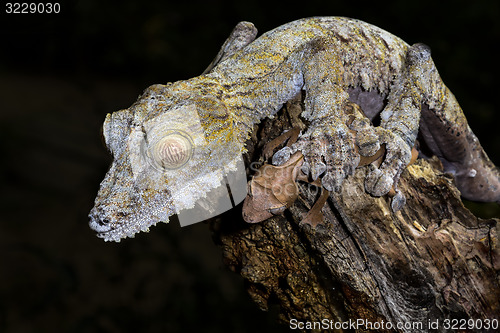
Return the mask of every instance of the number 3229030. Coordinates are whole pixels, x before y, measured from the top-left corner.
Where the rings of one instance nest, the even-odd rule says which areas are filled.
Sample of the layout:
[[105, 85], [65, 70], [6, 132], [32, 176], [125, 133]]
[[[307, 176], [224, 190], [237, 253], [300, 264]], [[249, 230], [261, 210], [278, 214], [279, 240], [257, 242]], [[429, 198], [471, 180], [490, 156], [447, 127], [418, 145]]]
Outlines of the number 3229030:
[[5, 12], [8, 14], [44, 14], [42, 13], [50, 14], [54, 13], [56, 14], [60, 12], [61, 8], [59, 3], [5, 3]]

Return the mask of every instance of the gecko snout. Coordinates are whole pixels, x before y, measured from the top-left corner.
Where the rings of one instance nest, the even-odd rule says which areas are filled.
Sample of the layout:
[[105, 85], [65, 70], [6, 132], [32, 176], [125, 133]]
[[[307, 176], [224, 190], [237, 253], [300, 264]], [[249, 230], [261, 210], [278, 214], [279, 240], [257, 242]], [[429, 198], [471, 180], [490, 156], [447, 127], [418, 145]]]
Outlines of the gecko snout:
[[90, 228], [98, 233], [105, 233], [111, 231], [113, 228], [112, 224], [110, 220], [106, 218], [100, 218], [98, 213], [96, 212], [94, 207], [94, 209], [90, 212], [89, 217], [90, 220], [89, 223]]

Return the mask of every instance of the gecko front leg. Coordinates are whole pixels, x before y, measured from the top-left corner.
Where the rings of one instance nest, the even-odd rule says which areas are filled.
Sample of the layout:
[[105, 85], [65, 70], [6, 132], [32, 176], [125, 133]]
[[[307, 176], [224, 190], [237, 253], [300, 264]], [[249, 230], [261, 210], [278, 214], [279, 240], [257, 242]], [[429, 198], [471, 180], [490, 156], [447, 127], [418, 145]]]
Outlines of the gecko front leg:
[[303, 69], [306, 93], [305, 110], [302, 115], [311, 122], [308, 129], [299, 139], [294, 148], [302, 151], [305, 157], [305, 162], [302, 168], [305, 174], [310, 174], [313, 181], [324, 174], [321, 180], [323, 187], [329, 191], [339, 191], [344, 179], [353, 173], [360, 161], [360, 156], [357, 147], [362, 155], [369, 156], [374, 155], [380, 148], [379, 137], [367, 118], [360, 112], [348, 107], [349, 96], [347, 92], [342, 72], [343, 66], [336, 53], [331, 51], [337, 49], [335, 44], [318, 40], [310, 44], [309, 59]]
[[336, 115], [319, 119], [312, 123], [308, 131], [302, 135], [294, 146], [304, 154], [306, 162], [302, 169], [306, 174], [310, 174], [314, 181], [324, 174], [322, 181], [323, 186], [329, 191], [339, 191], [343, 181], [347, 176], [353, 173], [359, 162], [360, 158], [355, 148], [355, 140], [352, 133], [345, 124], [344, 120], [340, 115]]
[[[355, 147], [355, 137], [346, 124], [349, 117], [341, 109], [347, 102], [347, 96], [340, 86], [329, 80], [325, 80], [325, 84], [322, 88], [311, 89], [306, 98], [306, 108], [305, 115], [310, 117], [312, 121], [307, 131], [302, 135], [293, 148], [300, 150], [305, 156], [305, 162], [302, 169], [306, 174], [310, 174], [314, 181], [322, 175], [322, 185], [329, 191], [339, 191], [343, 181], [348, 175], [352, 175], [359, 162], [360, 158]], [[312, 115], [307, 115], [307, 112], [312, 112]]]

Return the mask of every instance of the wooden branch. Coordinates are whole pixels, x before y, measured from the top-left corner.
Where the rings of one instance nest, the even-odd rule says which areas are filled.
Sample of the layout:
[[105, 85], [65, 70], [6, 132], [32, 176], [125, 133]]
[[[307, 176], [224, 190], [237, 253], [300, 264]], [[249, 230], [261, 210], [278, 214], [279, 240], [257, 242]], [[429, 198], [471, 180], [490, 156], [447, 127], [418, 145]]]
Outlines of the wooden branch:
[[[335, 323], [361, 319], [374, 323], [410, 323], [417, 326], [404, 328], [399, 331], [417, 331], [419, 323], [426, 332], [431, 321], [440, 320], [439, 331], [443, 330], [443, 319], [462, 318], [500, 319], [500, 290], [499, 219], [481, 220], [470, 213], [463, 205], [451, 175], [442, 174], [440, 161], [435, 157], [429, 160], [420, 159], [403, 173], [399, 187], [406, 196], [407, 204], [400, 212], [392, 213], [388, 197], [373, 197], [364, 191], [364, 180], [370, 166], [358, 168], [355, 175], [346, 180], [340, 193], [332, 193], [323, 210], [326, 225], [315, 230], [300, 223], [320, 193], [312, 187], [302, 183], [299, 199], [283, 216], [277, 216], [259, 224], [245, 224], [241, 219], [241, 209], [235, 217], [229, 217], [216, 228], [216, 236], [222, 245], [225, 264], [246, 279], [248, 292], [261, 309], [266, 310], [273, 304], [280, 305], [280, 319], [287, 323], [292, 319], [304, 322], [316, 322], [327, 319]], [[296, 124], [302, 105], [296, 100], [285, 107], [275, 119], [263, 121], [248, 144], [247, 162], [258, 160], [263, 144]], [[394, 326], [377, 331], [398, 331]]]

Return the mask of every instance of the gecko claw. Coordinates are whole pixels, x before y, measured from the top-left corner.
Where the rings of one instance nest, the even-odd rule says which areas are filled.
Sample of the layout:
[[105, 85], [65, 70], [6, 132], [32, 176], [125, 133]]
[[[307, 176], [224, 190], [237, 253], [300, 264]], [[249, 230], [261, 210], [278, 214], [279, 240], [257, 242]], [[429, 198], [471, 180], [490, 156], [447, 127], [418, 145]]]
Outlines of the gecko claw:
[[345, 177], [343, 173], [333, 172], [328, 172], [322, 179], [322, 184], [324, 188], [328, 191], [333, 192], [340, 192], [341, 187], [344, 179]]
[[278, 166], [282, 165], [287, 162], [290, 158], [291, 154], [291, 148], [287, 146], [284, 147], [278, 151], [273, 155], [271, 163], [276, 166]]
[[326, 171], [327, 167], [323, 162], [316, 162], [318, 163], [313, 163], [311, 170], [311, 176], [313, 181], [317, 179]]
[[391, 207], [392, 211], [395, 212], [396, 212], [402, 209], [402, 207], [404, 207], [406, 203], [406, 199], [404, 195], [400, 190], [396, 190], [396, 195], [392, 198]]
[[357, 138], [357, 145], [359, 149], [359, 153], [363, 156], [368, 157], [375, 155], [379, 150], [381, 146], [379, 141], [377, 137], [373, 137], [370, 135], [363, 135], [363, 133], [358, 133]]
[[301, 168], [302, 173], [305, 175], [309, 175], [310, 169], [310, 164], [308, 162], [304, 162]]

